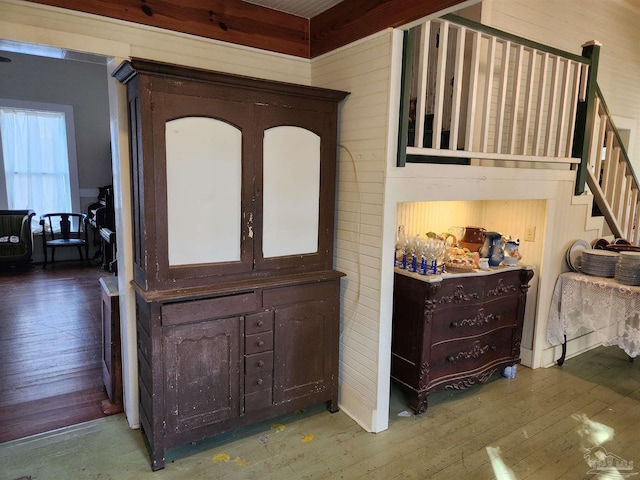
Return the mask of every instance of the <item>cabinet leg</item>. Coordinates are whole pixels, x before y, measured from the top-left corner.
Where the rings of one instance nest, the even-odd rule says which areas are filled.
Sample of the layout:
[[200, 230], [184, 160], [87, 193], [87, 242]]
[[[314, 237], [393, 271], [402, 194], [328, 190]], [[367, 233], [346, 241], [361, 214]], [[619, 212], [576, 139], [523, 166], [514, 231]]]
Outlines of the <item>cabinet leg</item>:
[[113, 403], [108, 399], [101, 401], [102, 410], [104, 415], [111, 415], [121, 413], [123, 410], [123, 404]]
[[338, 402], [338, 397], [336, 393], [327, 403], [327, 409], [328, 409], [330, 413], [336, 413], [339, 411]]

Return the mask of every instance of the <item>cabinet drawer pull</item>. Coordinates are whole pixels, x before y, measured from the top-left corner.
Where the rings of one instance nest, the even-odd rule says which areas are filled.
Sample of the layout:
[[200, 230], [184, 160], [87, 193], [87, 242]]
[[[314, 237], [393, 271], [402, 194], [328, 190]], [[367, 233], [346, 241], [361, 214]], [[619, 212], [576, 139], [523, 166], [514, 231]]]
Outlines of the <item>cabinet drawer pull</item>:
[[263, 327], [264, 325], [264, 321], [262, 320], [260, 320], [256, 322], [257, 327]]
[[256, 385], [262, 385], [264, 383], [263, 379], [259, 378], [261, 379], [257, 379], [256, 381]]
[[455, 357], [453, 356], [448, 356], [446, 360], [449, 362], [455, 362]]
[[259, 367], [263, 367], [265, 364], [266, 363], [262, 360], [261, 360], [257, 362], [257, 366]]
[[265, 344], [265, 342], [261, 340], [260, 340], [256, 342], [257, 346], [259, 347], [263, 347]]
[[457, 321], [453, 321], [450, 323], [450, 327], [455, 329], [459, 327], [459, 323]]

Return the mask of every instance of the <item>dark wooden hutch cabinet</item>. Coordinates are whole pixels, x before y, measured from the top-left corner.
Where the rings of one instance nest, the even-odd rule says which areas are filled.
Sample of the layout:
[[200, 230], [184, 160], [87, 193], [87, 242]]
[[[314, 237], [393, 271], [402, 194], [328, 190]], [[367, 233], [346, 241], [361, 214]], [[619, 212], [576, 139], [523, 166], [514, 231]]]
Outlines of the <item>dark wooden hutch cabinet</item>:
[[423, 413], [427, 408], [427, 397], [430, 392], [445, 389], [466, 389], [486, 381], [497, 371], [520, 362], [520, 351], [527, 292], [534, 270], [524, 267], [500, 267], [487, 272], [473, 271], [468, 273], [424, 276], [397, 269], [394, 278], [394, 291], [391, 377], [410, 397], [410, 406], [415, 413]]
[[135, 59], [121, 64], [112, 75], [127, 86], [131, 140], [134, 235], [134, 288], [136, 292], [141, 427], [149, 444], [153, 471], [164, 467], [166, 449], [326, 400], [331, 411], [337, 411], [340, 272], [333, 270], [333, 247], [338, 104], [348, 93], [256, 79]]

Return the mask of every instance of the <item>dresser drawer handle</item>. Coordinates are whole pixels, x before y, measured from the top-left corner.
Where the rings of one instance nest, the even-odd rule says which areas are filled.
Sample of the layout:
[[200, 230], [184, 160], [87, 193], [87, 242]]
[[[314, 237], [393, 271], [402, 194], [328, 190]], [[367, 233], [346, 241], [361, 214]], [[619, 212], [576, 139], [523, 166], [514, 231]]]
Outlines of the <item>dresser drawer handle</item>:
[[496, 345], [487, 345], [481, 346], [480, 341], [475, 341], [471, 349], [467, 351], [461, 351], [454, 355], [450, 355], [446, 357], [446, 362], [454, 363], [459, 360], [467, 360], [476, 359], [480, 357], [481, 355], [486, 354], [489, 350], [494, 351], [498, 350]]
[[499, 322], [501, 320], [501, 316], [500, 314], [496, 314], [495, 316], [494, 314], [494, 318], [496, 322]]
[[459, 327], [459, 323], [455, 321], [453, 321], [450, 323], [450, 327], [455, 329]]
[[266, 363], [262, 360], [261, 360], [257, 362], [257, 366], [259, 367], [263, 367], [265, 364]]
[[261, 340], [260, 340], [256, 342], [257, 346], [259, 347], [263, 347], [265, 344], [265, 342]]
[[263, 382], [263, 379], [257, 379], [256, 381], [256, 385], [260, 385], [259, 386], [263, 384], [264, 380]]
[[257, 327], [263, 327], [264, 325], [264, 321], [262, 320], [260, 320], [256, 322]]

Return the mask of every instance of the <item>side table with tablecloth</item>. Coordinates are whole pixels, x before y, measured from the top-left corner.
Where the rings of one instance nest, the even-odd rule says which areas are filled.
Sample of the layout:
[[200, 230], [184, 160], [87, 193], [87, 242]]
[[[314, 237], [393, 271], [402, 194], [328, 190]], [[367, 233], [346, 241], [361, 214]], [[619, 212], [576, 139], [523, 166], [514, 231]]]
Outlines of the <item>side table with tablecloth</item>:
[[562, 365], [566, 351], [566, 336], [576, 334], [582, 327], [595, 332], [599, 342], [606, 346], [619, 345], [632, 359], [640, 353], [640, 286], [630, 286], [624, 285], [611, 278], [598, 277], [572, 272], [560, 274], [556, 283], [551, 303], [547, 328], [547, 339], [551, 345], [563, 345], [563, 353], [557, 364]]

